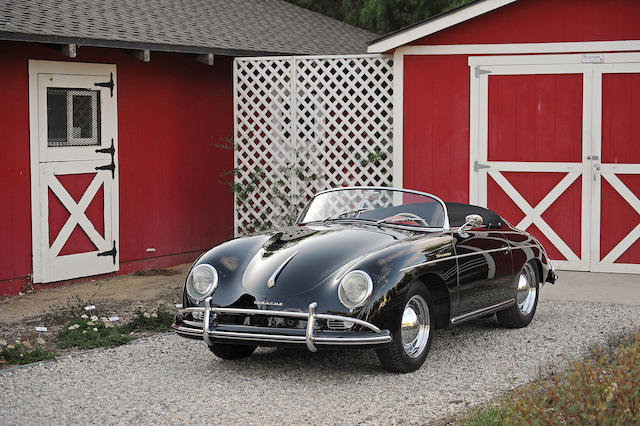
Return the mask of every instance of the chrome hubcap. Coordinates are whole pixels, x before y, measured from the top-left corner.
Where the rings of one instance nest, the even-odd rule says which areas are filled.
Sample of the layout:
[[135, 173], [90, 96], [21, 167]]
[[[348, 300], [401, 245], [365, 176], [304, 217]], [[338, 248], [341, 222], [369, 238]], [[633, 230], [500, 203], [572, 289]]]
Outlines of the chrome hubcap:
[[535, 305], [537, 290], [537, 281], [535, 272], [531, 264], [527, 263], [523, 268], [519, 276], [516, 298], [517, 304], [520, 311], [525, 316], [531, 313]]
[[407, 355], [412, 358], [418, 357], [423, 353], [428, 341], [430, 330], [430, 322], [429, 309], [427, 304], [423, 297], [419, 295], [415, 295], [409, 300], [404, 309], [401, 326], [401, 337], [404, 350]]

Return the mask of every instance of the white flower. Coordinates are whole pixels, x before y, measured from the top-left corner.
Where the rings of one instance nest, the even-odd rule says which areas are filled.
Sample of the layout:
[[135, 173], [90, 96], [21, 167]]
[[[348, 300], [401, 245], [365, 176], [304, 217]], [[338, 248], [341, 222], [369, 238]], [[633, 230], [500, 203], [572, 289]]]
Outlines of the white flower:
[[32, 349], [33, 347], [30, 342], [26, 341], [24, 341], [23, 340], [22, 345], [29, 349]]
[[114, 326], [115, 325], [111, 322], [108, 322], [104, 324], [105, 328], [113, 328]]
[[88, 320], [87, 325], [91, 326], [95, 324], [94, 323], [93, 321], [89, 321]]
[[147, 312], [146, 312], [142, 315], [146, 318], [151, 318], [151, 315]]
[[6, 340], [2, 339], [0, 339], [0, 346], [6, 346], [7, 344]]
[[151, 318], [158, 318], [158, 314], [155, 312], [151, 314]]
[[95, 326], [93, 329], [94, 332], [97, 332], [98, 330], [97, 326], [96, 328]]
[[82, 333], [85, 334], [88, 332], [85, 330], [84, 329]]
[[8, 344], [7, 347], [7, 349], [13, 349], [16, 347], [12, 344]]
[[46, 342], [45, 341], [42, 337], [38, 337], [36, 340], [36, 344], [37, 343], [40, 345], [45, 345]]
[[97, 322], [99, 318], [98, 317], [94, 315], [95, 316], [91, 316], [90, 320], [94, 322]]
[[101, 317], [100, 319], [101, 321], [106, 323], [107, 322], [110, 320], [106, 317]]
[[74, 330], [75, 328], [73, 325], [71, 326], [70, 327], [69, 325], [68, 330]]
[[88, 319], [89, 318], [86, 314], [82, 314], [80, 318], [84, 319]]

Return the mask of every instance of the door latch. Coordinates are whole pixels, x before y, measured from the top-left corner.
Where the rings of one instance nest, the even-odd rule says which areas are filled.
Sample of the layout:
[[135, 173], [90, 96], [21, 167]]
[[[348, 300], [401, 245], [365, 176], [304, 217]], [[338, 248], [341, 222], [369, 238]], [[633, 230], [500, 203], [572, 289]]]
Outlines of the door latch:
[[94, 86], [98, 87], [102, 87], [109, 88], [110, 90], [110, 96], [113, 97], [114, 83], [113, 77], [113, 73], [110, 73], [110, 79], [108, 82], [104, 82], [94, 83]]
[[111, 146], [108, 148], [95, 149], [95, 153], [107, 153], [111, 155], [111, 163], [107, 165], [103, 166], [98, 166], [94, 169], [99, 170], [110, 170], [112, 174], [112, 179], [115, 179], [115, 160], [114, 162], [115, 153], [114, 140], [112, 137], [111, 142]]
[[117, 254], [116, 243], [114, 239], [112, 249], [107, 251], [97, 253], [97, 256], [108, 256], [113, 257], [113, 263], [115, 266], [116, 262], [116, 258]]
[[597, 174], [600, 170], [600, 163], [597, 163], [593, 165], [593, 180], [596, 181], [597, 179]]

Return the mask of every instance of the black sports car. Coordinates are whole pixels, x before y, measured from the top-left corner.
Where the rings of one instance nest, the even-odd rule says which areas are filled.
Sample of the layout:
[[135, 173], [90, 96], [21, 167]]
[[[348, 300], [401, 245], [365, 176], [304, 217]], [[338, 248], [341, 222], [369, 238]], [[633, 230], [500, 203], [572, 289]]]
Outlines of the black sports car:
[[224, 359], [236, 359], [248, 356], [259, 346], [306, 346], [311, 352], [321, 348], [375, 348], [383, 367], [392, 372], [411, 372], [419, 368], [426, 358], [435, 328], [445, 327], [497, 312], [499, 323], [507, 327], [526, 327], [535, 315], [540, 285], [557, 279], [553, 267], [540, 243], [526, 232], [514, 228], [494, 212], [484, 208], [460, 203], [445, 203], [436, 196], [416, 191], [383, 187], [346, 187], [319, 192], [304, 210], [295, 226], [231, 240], [209, 250], [194, 263], [186, 279], [182, 310], [177, 313], [173, 328], [181, 336], [203, 340], [215, 355]]

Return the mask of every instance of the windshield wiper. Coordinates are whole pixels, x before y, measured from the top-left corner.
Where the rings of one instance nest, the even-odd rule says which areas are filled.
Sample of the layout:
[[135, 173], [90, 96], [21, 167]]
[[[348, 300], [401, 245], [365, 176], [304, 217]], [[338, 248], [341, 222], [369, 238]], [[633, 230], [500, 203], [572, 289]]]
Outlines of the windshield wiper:
[[361, 208], [359, 209], [353, 210], [341, 213], [334, 218], [344, 218], [348, 216], [348, 215], [352, 215], [356, 214], [355, 219], [358, 219], [359, 214], [365, 211], [371, 210], [367, 208]]

